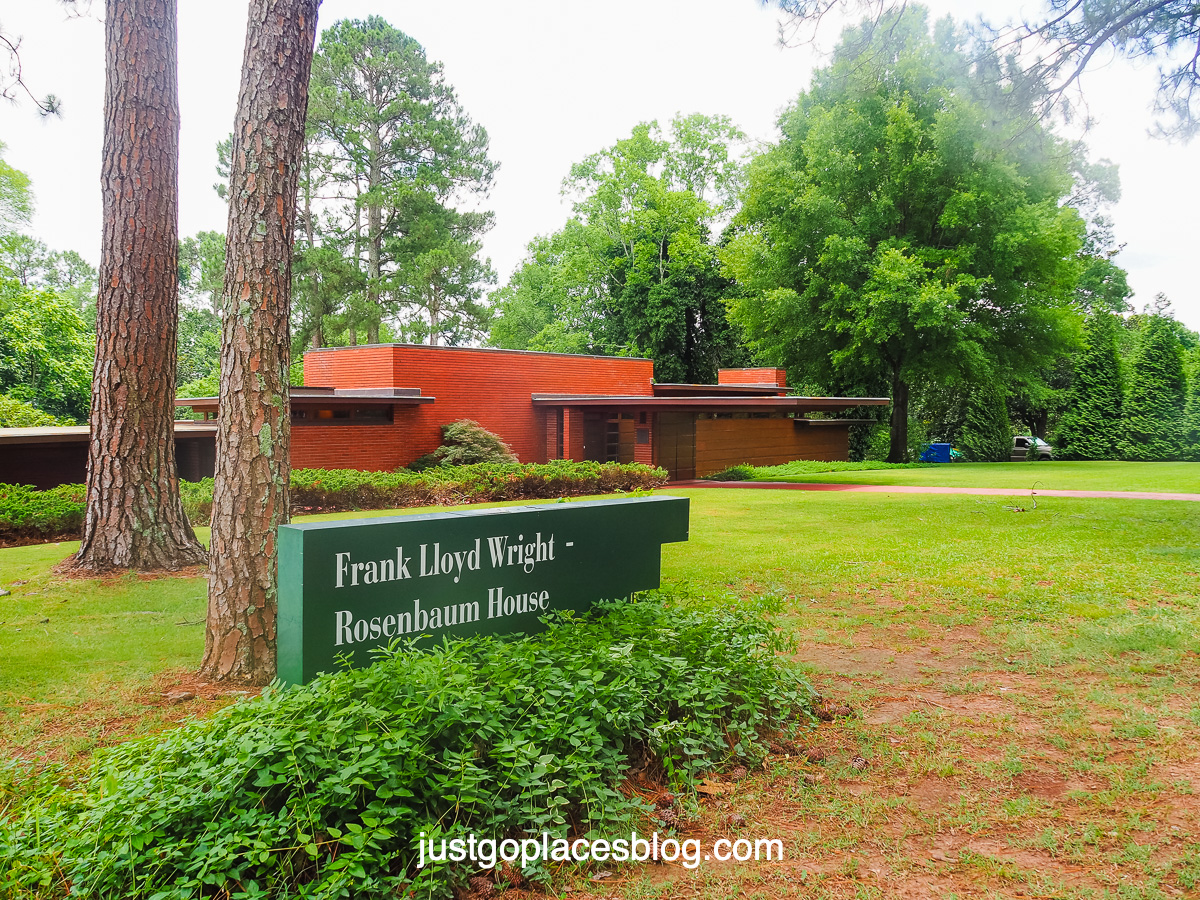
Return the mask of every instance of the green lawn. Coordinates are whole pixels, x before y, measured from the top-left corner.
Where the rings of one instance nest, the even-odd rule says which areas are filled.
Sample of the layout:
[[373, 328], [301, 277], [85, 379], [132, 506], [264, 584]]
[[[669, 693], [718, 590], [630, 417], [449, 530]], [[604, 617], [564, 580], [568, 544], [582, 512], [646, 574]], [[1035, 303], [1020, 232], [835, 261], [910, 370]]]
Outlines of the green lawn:
[[930, 467], [830, 472], [811, 472], [801, 475], [776, 474], [772, 469], [762, 470], [755, 481], [770, 481], [961, 487], [1010, 488], [1027, 491], [1035, 487], [1046, 490], [1088, 490], [1193, 493], [1200, 493], [1200, 462], [1166, 462], [1160, 463], [1089, 461], [1049, 461], [1044, 462], [990, 463], [954, 463]]
[[[601, 884], [564, 872], [561, 887], [628, 898], [749, 896], [830, 898], [919, 896], [1091, 898], [1192, 896], [1200, 886], [1200, 595], [1200, 503], [1042, 497], [1034, 510], [1013, 513], [1005, 496], [859, 494], [701, 488], [668, 491], [692, 498], [690, 540], [664, 547], [663, 584], [685, 603], [737, 603], [766, 594], [782, 600], [778, 624], [796, 639], [796, 656], [823, 694], [851, 706], [855, 714], [795, 738], [823, 751], [820, 763], [779, 754], [719, 800], [703, 799], [682, 834], [781, 837], [789, 864], [633, 869]], [[156, 674], [194, 670], [203, 644], [204, 585], [201, 577], [62, 581], [49, 570], [74, 544], [0, 550], [0, 586], [13, 592], [0, 600], [0, 755], [69, 756], [215, 708], [217, 700], [167, 706], [149, 690]], [[1103, 488], [1103, 471], [1170, 472], [1195, 479], [1186, 465], [1054, 464], [948, 468], [946, 472], [1072, 471]], [[1140, 489], [1184, 490], [1183, 484], [1141, 483]], [[929, 469], [886, 473], [923, 476]]]

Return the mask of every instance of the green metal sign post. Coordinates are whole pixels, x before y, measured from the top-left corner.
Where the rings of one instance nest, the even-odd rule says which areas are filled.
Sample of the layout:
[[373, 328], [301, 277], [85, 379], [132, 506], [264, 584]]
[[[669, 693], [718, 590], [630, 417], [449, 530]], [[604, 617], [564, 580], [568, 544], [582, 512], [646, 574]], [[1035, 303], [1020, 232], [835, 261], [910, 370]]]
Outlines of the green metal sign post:
[[557, 610], [587, 611], [597, 600], [622, 598], [659, 585], [662, 543], [688, 540], [688, 498], [654, 497], [559, 503], [281, 526], [279, 530], [278, 673], [283, 682], [299, 684], [340, 667], [342, 657], [356, 667], [370, 664], [373, 651], [399, 637], [426, 643], [481, 633], [526, 633], [541, 630], [540, 617]]

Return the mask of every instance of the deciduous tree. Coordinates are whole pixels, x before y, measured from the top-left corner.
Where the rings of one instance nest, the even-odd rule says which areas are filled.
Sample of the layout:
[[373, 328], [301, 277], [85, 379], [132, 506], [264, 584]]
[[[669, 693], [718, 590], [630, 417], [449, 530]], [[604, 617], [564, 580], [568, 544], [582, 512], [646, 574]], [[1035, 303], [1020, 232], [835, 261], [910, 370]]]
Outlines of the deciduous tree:
[[48, 289], [25, 288], [12, 281], [0, 283], [0, 391], [65, 421], [87, 422], [94, 350], [94, 337], [73, 302]]
[[575, 216], [559, 234], [530, 244], [530, 257], [494, 300], [502, 312], [491, 333], [492, 344], [520, 349], [586, 349], [643, 354], [654, 359], [656, 377], [661, 381], [704, 382], [715, 380], [717, 367], [742, 363], [744, 354], [737, 334], [727, 321], [724, 299], [732, 284], [721, 272], [713, 234], [726, 219], [740, 182], [741, 168], [735, 150], [745, 137], [725, 116], [677, 116], [666, 135], [654, 121], [637, 125], [631, 135], [573, 165], [563, 191], [575, 198]]
[[212, 679], [263, 684], [274, 678], [276, 667], [277, 527], [288, 521], [289, 445], [289, 311], [293, 230], [319, 0], [251, 0], [239, 97], [231, 153], [226, 260], [222, 306], [223, 332], [206, 642], [201, 674]]
[[91, 396], [87, 502], [81, 545], [72, 565], [81, 570], [98, 571], [120, 568], [170, 570], [203, 562], [207, 558], [181, 506], [175, 458], [174, 431], [178, 226], [178, 114], [176, 0], [108, 0], [105, 18], [106, 75], [104, 140], [101, 179], [103, 229], [96, 326], [97, 340]]
[[[1044, 112], [1056, 106], [1070, 114], [1074, 105], [1068, 93], [1091, 67], [1106, 65], [1113, 56], [1161, 61], [1154, 110], [1165, 118], [1158, 125], [1162, 134], [1190, 138], [1200, 129], [1200, 18], [1195, 0], [1046, 0], [1041, 12], [1016, 25], [982, 24], [980, 30], [985, 42], [1025, 61], [1025, 68], [1006, 84], [1041, 100]], [[810, 31], [834, 8], [868, 13], [875, 26], [884, 21], [888, 12], [908, 5], [900, 0], [778, 0], [779, 7], [788, 15], [797, 30]]]
[[862, 28], [848, 30], [831, 66], [815, 73], [813, 84], [782, 117], [782, 141], [752, 163], [746, 200], [724, 259], [743, 290], [729, 308], [759, 354], [820, 385], [839, 380], [890, 388], [892, 404], [891, 462], [906, 459], [909, 398], [914, 384], [976, 383], [1047, 363], [1071, 340], [1076, 313], [1070, 305], [1084, 225], [1076, 211], [1059, 204], [1072, 187], [1069, 149], [1041, 130], [1012, 131], [981, 108], [964, 73], [963, 36], [944, 21], [931, 37], [923, 9], [914, 8], [885, 20], [888, 48], [861, 58]]

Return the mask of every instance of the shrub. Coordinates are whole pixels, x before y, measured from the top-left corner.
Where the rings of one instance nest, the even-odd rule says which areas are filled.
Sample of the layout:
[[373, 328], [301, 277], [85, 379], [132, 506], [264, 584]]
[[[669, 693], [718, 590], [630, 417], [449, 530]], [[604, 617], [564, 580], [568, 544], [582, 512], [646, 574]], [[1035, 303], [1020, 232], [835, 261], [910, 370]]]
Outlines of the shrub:
[[674, 776], [676, 789], [687, 790], [701, 773], [732, 759], [761, 760], [760, 734], [798, 720], [814, 695], [798, 674], [777, 655], [786, 645], [762, 614], [741, 609], [673, 609], [656, 602], [607, 604], [599, 617], [559, 619], [543, 634], [515, 641], [484, 637], [447, 643], [427, 653], [395, 649], [374, 666], [322, 676], [304, 688], [275, 689], [159, 738], [127, 743], [100, 754], [79, 786], [32, 798], [0, 825], [0, 892], [98, 897], [264, 897], [444, 896], [469, 873], [439, 863], [417, 869], [417, 836], [451, 839], [471, 833], [500, 840], [545, 832], [564, 837], [631, 826], [643, 805], [616, 787], [631, 762], [643, 759]]
[[62, 485], [49, 490], [41, 491], [30, 485], [13, 485], [0, 483], [0, 540], [11, 540], [19, 538], [48, 538], [77, 532], [81, 528], [85, 511], [86, 489], [84, 485]]
[[36, 408], [31, 404], [0, 393], [0, 428], [32, 427], [51, 426], [62, 424], [56, 417]]
[[[553, 499], [569, 496], [631, 492], [661, 487], [667, 483], [666, 471], [639, 464], [562, 461], [541, 464], [479, 464], [471, 466], [436, 466], [421, 473], [307, 469], [293, 470], [291, 481], [292, 511], [382, 509], [519, 500]], [[0, 539], [70, 534], [81, 528], [86, 490], [83, 485], [65, 485], [43, 493], [29, 486], [0, 485]], [[190, 520], [197, 526], [207, 526], [212, 515], [213, 479], [207, 478], [197, 482], [180, 481], [181, 501]]]
[[415, 461], [408, 468], [419, 472], [434, 466], [459, 466], [486, 463], [498, 464], [519, 462], [518, 458], [507, 443], [474, 420], [464, 419], [442, 425], [443, 442], [439, 448]]
[[757, 467], [747, 464], [737, 464], [729, 467], [719, 472], [706, 476], [706, 480], [719, 481], [743, 481], [750, 480], [756, 477], [759, 470]]
[[[368, 472], [356, 470], [297, 469], [291, 475], [291, 501], [293, 511], [383, 509], [435, 505], [449, 505], [527, 499], [554, 499], [559, 497], [636, 491], [660, 487], [667, 483], [666, 471], [639, 464], [596, 463], [561, 460], [543, 464], [479, 464], [471, 466], [434, 466], [420, 473], [404, 470], [393, 472]], [[193, 522], [204, 522], [211, 514], [212, 478], [198, 483], [181, 485], [184, 507]]]

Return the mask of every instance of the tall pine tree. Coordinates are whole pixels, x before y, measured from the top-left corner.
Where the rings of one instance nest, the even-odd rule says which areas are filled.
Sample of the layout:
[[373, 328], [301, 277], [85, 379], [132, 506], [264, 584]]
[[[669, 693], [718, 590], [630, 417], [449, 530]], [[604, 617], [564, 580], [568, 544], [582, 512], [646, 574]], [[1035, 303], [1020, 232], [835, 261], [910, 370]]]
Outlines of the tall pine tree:
[[1129, 387], [1124, 406], [1124, 421], [1120, 446], [1123, 459], [1151, 461], [1180, 459], [1185, 385], [1181, 345], [1168, 317], [1153, 315], [1146, 318], [1132, 360], [1129, 376]]
[[1062, 418], [1056, 434], [1056, 450], [1060, 458], [1098, 460], [1119, 458], [1118, 442], [1122, 432], [1122, 413], [1123, 387], [1118, 357], [1116, 321], [1112, 314], [1102, 309], [1095, 309], [1084, 323], [1084, 344], [1075, 361], [1074, 380], [1068, 395], [1067, 409]]

